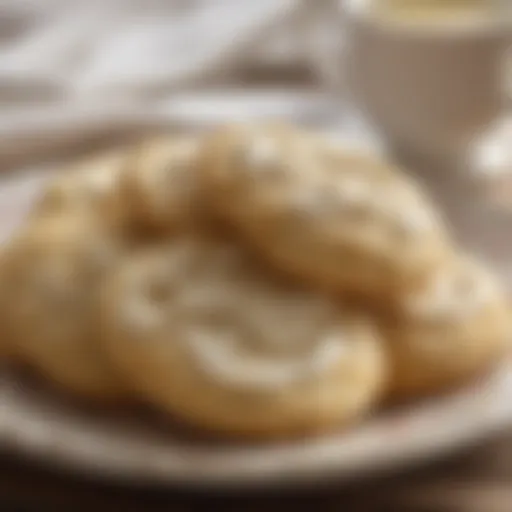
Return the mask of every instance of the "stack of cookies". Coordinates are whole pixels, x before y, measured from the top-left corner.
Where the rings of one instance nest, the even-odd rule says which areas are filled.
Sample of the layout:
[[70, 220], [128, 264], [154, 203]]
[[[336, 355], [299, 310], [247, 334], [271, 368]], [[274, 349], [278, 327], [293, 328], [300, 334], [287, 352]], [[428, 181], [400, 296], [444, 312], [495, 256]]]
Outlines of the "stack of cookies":
[[38, 200], [28, 218], [3, 251], [0, 266], [0, 313], [4, 329], [3, 352], [61, 389], [83, 399], [116, 405], [141, 399], [182, 422], [230, 437], [268, 438], [309, 434], [337, 428], [362, 418], [385, 401], [414, 398], [451, 389], [482, 374], [507, 353], [509, 328], [507, 300], [498, 282], [483, 265], [457, 247], [438, 212], [419, 186], [394, 165], [366, 154], [344, 149], [318, 135], [287, 125], [267, 124], [223, 127], [201, 137], [166, 137], [86, 162], [54, 179]]

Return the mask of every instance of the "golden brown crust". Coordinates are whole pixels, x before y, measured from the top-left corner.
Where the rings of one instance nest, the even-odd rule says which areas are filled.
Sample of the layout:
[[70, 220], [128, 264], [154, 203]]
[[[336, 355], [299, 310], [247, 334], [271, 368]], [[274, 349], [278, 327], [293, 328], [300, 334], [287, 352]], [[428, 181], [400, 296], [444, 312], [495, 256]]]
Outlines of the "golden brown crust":
[[[395, 400], [431, 394], [457, 386], [478, 376], [502, 358], [510, 347], [510, 323], [508, 302], [490, 272], [479, 263], [470, 260], [466, 257], [461, 257], [452, 262], [441, 278], [447, 287], [437, 293], [430, 286], [425, 290], [420, 303], [413, 301], [413, 311], [404, 308], [402, 314], [389, 323], [384, 330], [388, 343], [392, 365], [392, 379], [390, 387], [390, 397]], [[457, 281], [462, 283], [461, 292], [456, 292]], [[447, 294], [442, 297], [435, 298], [435, 293]], [[457, 297], [456, 293], [464, 294]]]
[[97, 295], [100, 283], [108, 269], [116, 263], [122, 251], [117, 241], [109, 239], [97, 224], [91, 223], [88, 216], [72, 216], [66, 217], [61, 216], [42, 218], [28, 225], [14, 237], [7, 248], [2, 264], [1, 302], [3, 320], [7, 319], [11, 345], [14, 356], [54, 383], [68, 391], [101, 401], [117, 400], [124, 395], [124, 389], [103, 356], [97, 339], [100, 333]]
[[121, 205], [118, 192], [120, 177], [127, 163], [128, 153], [124, 149], [101, 154], [92, 158], [85, 159], [69, 169], [61, 170], [51, 177], [41, 196], [37, 199], [32, 209], [30, 220], [36, 220], [42, 217], [47, 217], [63, 215], [86, 215], [94, 217], [117, 228], [122, 226], [126, 213]]
[[444, 226], [433, 207], [418, 188], [391, 166], [367, 155], [338, 148], [315, 136], [284, 126], [273, 125], [253, 127], [231, 127], [213, 135], [206, 143], [200, 160], [205, 189], [218, 214], [237, 229], [245, 240], [282, 271], [290, 273], [317, 286], [341, 293], [361, 295], [370, 300], [384, 302], [417, 285], [444, 260], [451, 249]]
[[130, 156], [129, 162], [122, 176], [120, 192], [125, 209], [129, 212], [131, 222], [142, 229], [164, 234], [182, 231], [194, 226], [198, 220], [200, 205], [198, 197], [198, 185], [196, 171], [197, 137], [187, 136], [168, 136], [144, 141], [134, 149]]

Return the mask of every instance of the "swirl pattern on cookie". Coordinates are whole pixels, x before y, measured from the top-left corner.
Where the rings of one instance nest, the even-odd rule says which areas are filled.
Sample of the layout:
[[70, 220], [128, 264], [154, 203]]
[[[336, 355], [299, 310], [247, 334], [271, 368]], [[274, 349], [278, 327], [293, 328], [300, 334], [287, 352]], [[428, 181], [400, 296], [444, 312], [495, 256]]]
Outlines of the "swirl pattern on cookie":
[[428, 200], [413, 182], [391, 165], [359, 152], [344, 150], [308, 133], [280, 125], [233, 127], [218, 131], [205, 142], [200, 161], [205, 188], [217, 213], [240, 232], [267, 260], [280, 268], [314, 284], [340, 291], [354, 292], [378, 300], [386, 300], [399, 290], [412, 288], [443, 260], [450, 244], [442, 222]]
[[111, 357], [134, 385], [150, 402], [195, 425], [225, 434], [262, 437], [333, 427], [348, 422], [368, 411], [380, 393], [385, 373], [384, 358], [370, 322], [346, 311], [329, 299], [280, 282], [267, 274], [242, 251], [226, 242], [201, 241], [189, 238], [176, 240], [171, 244], [128, 262], [109, 283], [105, 295], [105, 342]]

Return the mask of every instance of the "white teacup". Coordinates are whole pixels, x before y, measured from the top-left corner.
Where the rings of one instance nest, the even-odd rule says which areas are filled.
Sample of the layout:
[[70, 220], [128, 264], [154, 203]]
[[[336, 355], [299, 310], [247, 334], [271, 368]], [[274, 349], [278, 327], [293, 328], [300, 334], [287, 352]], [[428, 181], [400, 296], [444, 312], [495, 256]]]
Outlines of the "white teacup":
[[424, 9], [396, 10], [380, 7], [382, 0], [345, 0], [347, 24], [350, 33], [347, 68], [352, 94], [366, 116], [380, 130], [385, 140], [395, 149], [412, 153], [434, 156], [462, 155], [473, 139], [499, 114], [504, 102], [504, 58], [511, 33], [510, 12], [511, 0], [490, 0], [480, 11], [474, 2], [473, 9], [461, 2], [450, 11], [446, 8], [451, 0], [447, 0], [435, 11], [436, 0], [430, 3], [432, 10]]

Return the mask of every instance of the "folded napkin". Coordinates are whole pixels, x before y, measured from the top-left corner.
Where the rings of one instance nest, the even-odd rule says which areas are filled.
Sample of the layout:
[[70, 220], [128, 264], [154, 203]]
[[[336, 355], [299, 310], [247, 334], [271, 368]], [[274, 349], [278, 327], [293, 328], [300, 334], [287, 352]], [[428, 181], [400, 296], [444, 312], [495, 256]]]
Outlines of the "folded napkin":
[[[0, 0], [0, 166], [42, 151], [55, 151], [89, 138], [174, 122], [170, 116], [164, 117], [161, 112], [172, 113], [166, 106], [178, 92], [197, 88], [212, 81], [228, 80], [242, 67], [265, 60], [316, 60], [311, 52], [322, 50], [309, 44], [311, 35], [322, 18], [335, 21], [332, 15], [325, 16], [325, 7], [331, 8], [337, 1], [270, 0], [108, 0]], [[336, 34], [336, 26], [330, 22], [331, 34]]]

